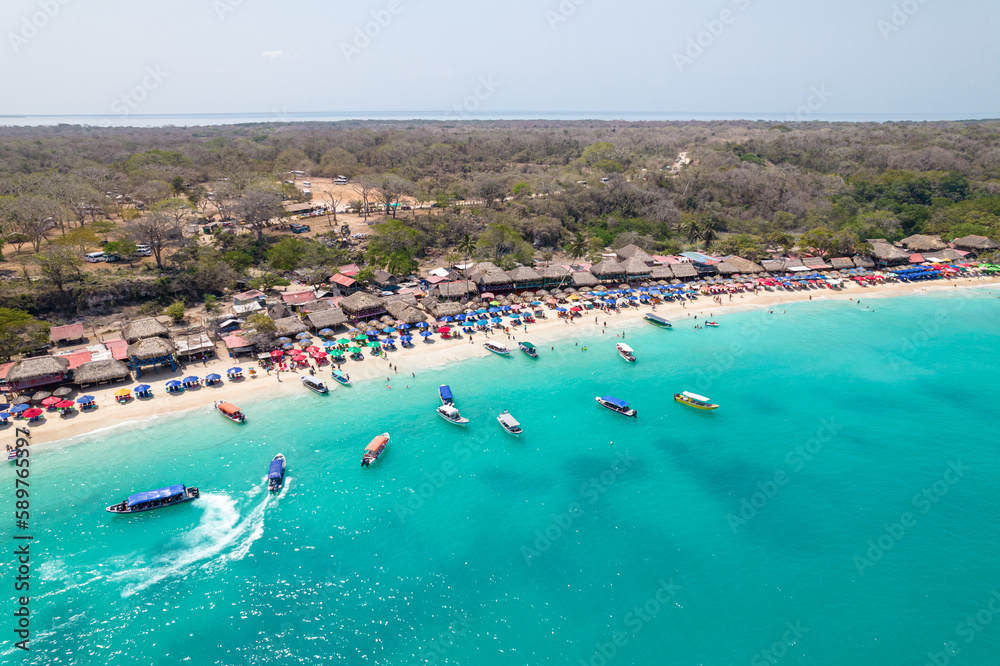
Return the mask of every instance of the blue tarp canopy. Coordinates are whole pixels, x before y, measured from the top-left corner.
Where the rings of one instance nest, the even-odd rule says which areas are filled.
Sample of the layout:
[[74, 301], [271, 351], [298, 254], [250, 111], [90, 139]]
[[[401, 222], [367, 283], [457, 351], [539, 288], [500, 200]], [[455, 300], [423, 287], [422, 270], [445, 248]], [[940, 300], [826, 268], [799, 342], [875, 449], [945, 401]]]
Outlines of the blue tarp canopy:
[[30, 405], [26, 404], [17, 405], [10, 410], [11, 412], [16, 414], [21, 413], [30, 409]]
[[625, 401], [612, 396], [606, 396], [602, 397], [603, 402], [604, 401], [615, 406], [623, 409], [628, 407], [628, 403]]
[[151, 386], [147, 384], [141, 384], [143, 385], [136, 386], [134, 390], [137, 392], [143, 392], [151, 390]]
[[221, 376], [213, 373], [206, 376], [206, 380], [209, 381], [217, 381], [221, 379]]
[[440, 397], [444, 400], [453, 400], [453, 395], [452, 391], [448, 385], [442, 385], [439, 387], [439, 391]]
[[86, 395], [78, 398], [77, 403], [80, 404], [86, 404], [94, 402], [95, 400], [94, 396]]
[[280, 479], [282, 475], [282, 467], [283, 461], [280, 459], [276, 459], [271, 461], [268, 474], [268, 479]]
[[182, 383], [176, 380], [171, 380], [166, 383], [167, 388], [173, 388], [180, 387]]
[[184, 493], [184, 484], [177, 484], [168, 487], [155, 490], [138, 493], [129, 497], [126, 504], [130, 507], [138, 504], [180, 495]]
[[182, 380], [184, 384], [193, 383], [197, 383], [199, 380], [199, 378], [195, 376], [189, 376], [187, 377], [186, 377]]

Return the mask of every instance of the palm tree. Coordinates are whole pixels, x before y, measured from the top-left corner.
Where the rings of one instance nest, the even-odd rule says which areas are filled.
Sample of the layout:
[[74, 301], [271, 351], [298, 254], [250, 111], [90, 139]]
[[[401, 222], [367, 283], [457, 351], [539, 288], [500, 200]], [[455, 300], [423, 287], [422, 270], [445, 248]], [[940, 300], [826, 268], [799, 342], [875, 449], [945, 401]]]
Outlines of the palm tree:
[[697, 219], [692, 216], [686, 216], [678, 223], [678, 231], [689, 243], [693, 243], [700, 239], [701, 235], [701, 228]]
[[571, 255], [571, 260], [573, 264], [578, 259], [586, 254], [588, 247], [588, 240], [581, 232], [577, 232], [575, 237], [571, 242], [568, 248]]
[[463, 238], [456, 244], [456, 250], [465, 256], [464, 271], [468, 289], [469, 284], [468, 273], [468, 266], [470, 257], [475, 249], [475, 242], [469, 234], [464, 234]]

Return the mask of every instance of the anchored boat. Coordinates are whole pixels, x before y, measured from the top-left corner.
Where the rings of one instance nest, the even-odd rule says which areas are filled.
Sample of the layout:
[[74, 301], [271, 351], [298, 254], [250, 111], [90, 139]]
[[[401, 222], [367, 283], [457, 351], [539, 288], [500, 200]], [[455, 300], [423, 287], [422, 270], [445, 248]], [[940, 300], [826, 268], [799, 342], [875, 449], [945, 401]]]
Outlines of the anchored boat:
[[272, 460], [269, 466], [268, 477], [268, 489], [272, 492], [276, 492], [280, 490], [283, 484], [285, 475], [286, 461], [285, 457], [279, 453]]
[[495, 354], [503, 356], [509, 356], [510, 350], [503, 344], [492, 341], [488, 341], [484, 343], [484, 347], [489, 351]]
[[711, 403], [709, 398], [686, 391], [675, 395], [674, 396], [675, 401], [702, 410], [716, 410], [720, 405]]
[[536, 348], [532, 343], [528, 342], [520, 342], [518, 345], [520, 350], [528, 356], [537, 359], [539, 355]]
[[301, 379], [302, 384], [307, 388], [319, 394], [325, 395], [329, 393], [329, 388], [324, 382], [312, 376], [304, 375]]
[[718, 327], [719, 325], [717, 322], [713, 321], [708, 321], [710, 322], [706, 322], [706, 326], [711, 327]]
[[454, 397], [452, 391], [448, 385], [441, 385], [439, 388], [439, 396], [443, 405], [454, 405]]
[[113, 513], [123, 514], [143, 512], [190, 501], [198, 498], [200, 494], [199, 489], [195, 487], [189, 488], [182, 484], [177, 484], [171, 486], [151, 491], [142, 492], [129, 496], [125, 501], [107, 507], [106, 511]]
[[672, 328], [672, 323], [667, 320], [660, 317], [656, 315], [650, 314], [644, 315], [644, 320], [656, 326], [663, 328]]
[[464, 426], [469, 423], [469, 419], [461, 416], [458, 409], [451, 405], [446, 404], [437, 408], [436, 411], [439, 415], [447, 421], [455, 425]]
[[231, 403], [222, 401], [217, 401], [215, 404], [216, 409], [227, 418], [236, 423], [241, 424], [246, 423], [246, 416], [242, 413], [240, 409]]
[[349, 375], [345, 372], [339, 369], [334, 369], [332, 372], [332, 378], [339, 383], [343, 385], [350, 385], [351, 381]]
[[389, 433], [383, 433], [372, 440], [366, 447], [361, 466], [367, 467], [381, 455], [390, 439]]
[[637, 360], [633, 349], [629, 346], [623, 343], [618, 343], [616, 347], [619, 354], [623, 359], [630, 363], [634, 363]]
[[497, 419], [501, 426], [510, 434], [518, 437], [523, 431], [520, 424], [506, 409], [505, 411], [498, 416]]
[[595, 400], [602, 406], [618, 413], [631, 417], [637, 417], [637, 410], [630, 408], [628, 403], [625, 401], [612, 396], [606, 396], [602, 397], [596, 397]]

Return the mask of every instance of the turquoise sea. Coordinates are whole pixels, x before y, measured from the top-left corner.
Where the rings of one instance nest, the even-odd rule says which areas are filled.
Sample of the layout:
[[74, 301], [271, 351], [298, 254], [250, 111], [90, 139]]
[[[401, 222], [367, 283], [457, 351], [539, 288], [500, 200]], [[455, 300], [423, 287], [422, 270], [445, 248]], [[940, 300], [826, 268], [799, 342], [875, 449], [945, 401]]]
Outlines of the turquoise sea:
[[[2, 664], [594, 664], [796, 664], [845, 665], [1000, 664], [1000, 398], [1000, 300], [984, 288], [877, 300], [804, 303], [723, 315], [718, 329], [695, 330], [688, 319], [669, 332], [648, 326], [627, 330], [639, 363], [627, 366], [614, 352], [615, 336], [581, 324], [577, 338], [542, 347], [540, 359], [492, 356], [383, 382], [336, 388], [327, 398], [304, 392], [293, 399], [243, 404], [250, 423], [237, 427], [208, 409], [93, 434], [70, 446], [39, 445], [31, 457], [31, 653], [15, 650], [13, 540], [5, 548]], [[203, 497], [192, 503], [132, 517], [109, 515], [103, 508], [129, 494], [172, 483], [198, 485]], [[456, 428], [434, 414], [439, 383], [450, 383], [469, 428]], [[268, 461], [280, 451], [289, 459], [286, 489], [270, 497], [263, 483]], [[393, 436], [385, 455], [367, 470], [359, 466], [364, 445], [384, 430]], [[634, 421], [598, 407], [593, 398], [607, 393], [629, 400], [640, 414]], [[723, 406], [710, 414], [673, 403], [673, 392], [700, 392]], [[8, 536], [15, 533], [12, 467], [3, 472], [2, 516]], [[508, 408], [526, 428], [518, 440], [501, 431], [494, 417]]]

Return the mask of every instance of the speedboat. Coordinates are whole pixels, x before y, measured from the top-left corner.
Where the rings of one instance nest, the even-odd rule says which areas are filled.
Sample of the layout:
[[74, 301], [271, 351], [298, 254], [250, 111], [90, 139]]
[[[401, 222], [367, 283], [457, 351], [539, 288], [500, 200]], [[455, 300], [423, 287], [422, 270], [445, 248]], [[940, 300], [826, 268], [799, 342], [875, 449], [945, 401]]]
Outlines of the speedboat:
[[667, 320], [660, 317], [656, 315], [649, 314], [644, 315], [644, 320], [656, 326], [663, 328], [672, 328], [672, 323]]
[[521, 351], [525, 353], [529, 357], [537, 359], [539, 355], [536, 348], [532, 343], [528, 342], [519, 342], [518, 345]]
[[124, 501], [106, 508], [107, 512], [122, 514], [143, 512], [193, 500], [198, 498], [200, 494], [199, 489], [195, 487], [189, 488], [180, 483], [171, 486], [155, 490], [138, 493], [130, 496]]
[[469, 419], [461, 416], [457, 408], [451, 405], [446, 404], [438, 407], [436, 410], [439, 415], [447, 421], [455, 425], [464, 426], [469, 423]]
[[367, 467], [381, 455], [390, 439], [389, 433], [383, 433], [372, 440], [366, 447], [361, 466]]
[[501, 426], [510, 434], [518, 437], [523, 431], [520, 424], [506, 409], [505, 411], [498, 416], [497, 419]]
[[242, 413], [238, 407], [230, 403], [222, 401], [217, 401], [215, 404], [215, 408], [227, 418], [236, 423], [241, 424], [246, 423], [246, 416]]
[[716, 410], [720, 405], [711, 403], [709, 398], [686, 391], [675, 395], [674, 396], [675, 401], [702, 410]]
[[286, 460], [283, 454], [278, 453], [272, 460], [269, 466], [268, 477], [268, 489], [272, 492], [276, 492], [280, 490], [283, 484], [285, 474]]
[[637, 360], [635, 356], [634, 351], [631, 347], [623, 343], [618, 343], [616, 346], [618, 352], [623, 359], [630, 363], [634, 363]]
[[503, 344], [492, 341], [488, 341], [484, 343], [484, 347], [489, 351], [495, 354], [503, 356], [509, 356], [510, 350]]
[[454, 405], [454, 397], [449, 385], [441, 385], [439, 388], [439, 396], [443, 405]]
[[351, 381], [348, 374], [339, 369], [334, 369], [332, 372], [332, 378], [339, 383], [343, 385], [350, 385]]
[[626, 416], [637, 417], [637, 410], [630, 408], [628, 403], [625, 401], [612, 396], [605, 396], [603, 397], [596, 397], [595, 400], [602, 406]]
[[329, 393], [329, 388], [324, 382], [310, 375], [302, 375], [301, 380], [302, 384], [307, 388], [319, 394], [325, 395]]
[[714, 321], [710, 321], [705, 323], [705, 325], [709, 327], [717, 327], [720, 325], [716, 322]]

